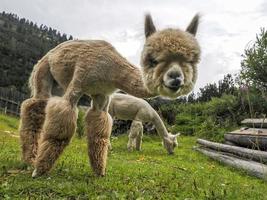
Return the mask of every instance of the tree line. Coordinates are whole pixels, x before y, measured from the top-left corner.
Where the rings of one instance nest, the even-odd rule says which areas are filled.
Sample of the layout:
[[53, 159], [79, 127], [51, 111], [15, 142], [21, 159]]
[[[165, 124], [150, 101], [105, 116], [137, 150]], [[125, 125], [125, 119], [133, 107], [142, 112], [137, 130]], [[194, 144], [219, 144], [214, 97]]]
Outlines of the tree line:
[[17, 90], [20, 92], [27, 94], [29, 93], [27, 85], [27, 81], [30, 74], [35, 63], [51, 49], [64, 41], [73, 39], [72, 35], [68, 36], [64, 33], [63, 34], [56, 30], [52, 28], [42, 24], [39, 26], [35, 23], [24, 18], [20, 18], [15, 14], [3, 12], [0, 15], [0, 72], [1, 76], [0, 83], [0, 87], [12, 88]]

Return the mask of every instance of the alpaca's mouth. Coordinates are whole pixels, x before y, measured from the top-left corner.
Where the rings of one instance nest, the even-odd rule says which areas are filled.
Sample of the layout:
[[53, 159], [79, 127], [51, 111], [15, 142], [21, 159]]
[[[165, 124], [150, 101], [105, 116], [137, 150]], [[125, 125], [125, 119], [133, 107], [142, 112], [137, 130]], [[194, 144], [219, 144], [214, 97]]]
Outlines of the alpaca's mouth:
[[159, 93], [162, 96], [173, 99], [174, 98], [178, 98], [176, 97], [180, 96], [181, 90], [182, 92], [183, 87], [179, 87], [177, 90], [177, 88], [173, 88], [168, 86], [163, 83], [158, 87], [157, 88], [158, 95]]
[[165, 88], [166, 88], [172, 92], [174, 93], [178, 92], [181, 88], [181, 86], [177, 87], [178, 86], [168, 86], [165, 84], [163, 84]]

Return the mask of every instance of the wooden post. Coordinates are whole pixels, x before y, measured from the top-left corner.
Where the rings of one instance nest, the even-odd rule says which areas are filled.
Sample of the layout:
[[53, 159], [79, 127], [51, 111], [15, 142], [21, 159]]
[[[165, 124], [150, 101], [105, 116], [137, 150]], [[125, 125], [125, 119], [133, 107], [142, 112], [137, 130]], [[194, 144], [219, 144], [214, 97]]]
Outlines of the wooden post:
[[254, 150], [246, 148], [224, 144], [217, 143], [201, 139], [197, 139], [197, 143], [202, 145], [205, 147], [210, 148], [214, 150], [231, 153], [244, 158], [250, 159], [263, 163], [267, 163], [267, 152], [265, 151]]
[[254, 135], [245, 134], [241, 135], [243, 134], [226, 133], [228, 134], [224, 134], [224, 138], [226, 142], [227, 141], [237, 144], [236, 145], [245, 147], [255, 149], [267, 150], [267, 136], [261, 135], [263, 136], [259, 135], [254, 134]]
[[20, 106], [21, 102], [18, 102], [17, 104], [16, 115], [19, 116], [20, 114]]
[[267, 181], [267, 166], [263, 164], [261, 164], [257, 162], [244, 160], [217, 152], [209, 149], [205, 149], [200, 147], [197, 147], [194, 149], [213, 159], [229, 166], [233, 167], [237, 169], [241, 169], [245, 171], [249, 174], [258, 178], [260, 178], [266, 181]]

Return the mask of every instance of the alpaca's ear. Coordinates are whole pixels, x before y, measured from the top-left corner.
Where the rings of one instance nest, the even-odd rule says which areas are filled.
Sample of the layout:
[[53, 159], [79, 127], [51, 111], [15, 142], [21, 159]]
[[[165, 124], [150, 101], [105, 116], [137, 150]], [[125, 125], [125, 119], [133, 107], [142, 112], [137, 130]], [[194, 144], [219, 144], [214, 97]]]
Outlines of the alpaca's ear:
[[155, 32], [156, 32], [156, 29], [153, 23], [153, 22], [152, 18], [150, 14], [146, 14], [145, 17], [145, 25], [144, 30], [145, 28], [145, 34], [146, 38], [147, 38]]
[[178, 137], [180, 136], [180, 133], [178, 133], [173, 136]]
[[198, 12], [193, 18], [190, 23], [186, 29], [186, 31], [190, 33], [195, 36], [196, 35], [199, 23], [200, 15]]
[[172, 138], [176, 138], [180, 136], [180, 133], [173, 134], [170, 132], [168, 133], [173, 136], [172, 137]]

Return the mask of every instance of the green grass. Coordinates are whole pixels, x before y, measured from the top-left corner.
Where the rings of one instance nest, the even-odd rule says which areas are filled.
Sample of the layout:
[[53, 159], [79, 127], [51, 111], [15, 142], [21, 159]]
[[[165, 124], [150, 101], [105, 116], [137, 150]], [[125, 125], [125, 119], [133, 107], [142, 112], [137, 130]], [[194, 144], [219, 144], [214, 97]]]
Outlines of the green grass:
[[6, 115], [0, 114], [0, 130], [5, 131], [9, 131], [13, 132], [17, 131], [19, 122], [18, 118], [12, 117]]
[[193, 199], [197, 200], [202, 199], [231, 199], [235, 200], [240, 199], [258, 199], [260, 200], [267, 199], [267, 184], [261, 180], [249, 176], [244, 173], [225, 166], [223, 166], [192, 150], [192, 147], [195, 143], [196, 138], [192, 137], [181, 137], [179, 140], [180, 146], [175, 150], [175, 155], [169, 156], [162, 147], [158, 137], [151, 137], [145, 136], [143, 142], [143, 150], [140, 152], [133, 152], [129, 153], [126, 149], [127, 137], [128, 136], [124, 135], [112, 140], [113, 149], [109, 154], [107, 171], [107, 175], [102, 178], [95, 177], [88, 163], [86, 140], [74, 138], [49, 175], [34, 179], [31, 178], [32, 169], [26, 169], [20, 161], [20, 157], [19, 138], [15, 135], [5, 131], [14, 131], [14, 127], [8, 123], [13, 122], [17, 125], [17, 119], [7, 118], [7, 125], [2, 125], [4, 116], [1, 116], [0, 143], [0, 199], [114, 199]]

